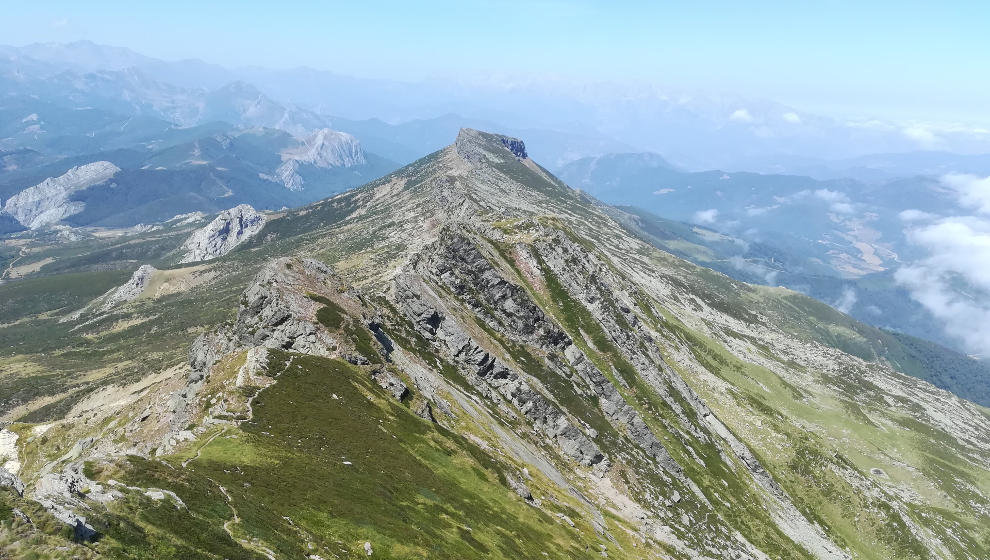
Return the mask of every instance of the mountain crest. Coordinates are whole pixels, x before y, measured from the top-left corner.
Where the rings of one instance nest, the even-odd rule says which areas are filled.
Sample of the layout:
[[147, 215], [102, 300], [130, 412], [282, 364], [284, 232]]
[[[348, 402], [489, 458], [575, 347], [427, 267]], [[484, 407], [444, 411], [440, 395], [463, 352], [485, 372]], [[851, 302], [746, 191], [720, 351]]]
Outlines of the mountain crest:
[[510, 156], [522, 160], [529, 159], [524, 142], [520, 139], [498, 134], [490, 133], [468, 128], [461, 128], [454, 145], [458, 154], [468, 161], [478, 161], [485, 156], [489, 159], [500, 160], [505, 157]]

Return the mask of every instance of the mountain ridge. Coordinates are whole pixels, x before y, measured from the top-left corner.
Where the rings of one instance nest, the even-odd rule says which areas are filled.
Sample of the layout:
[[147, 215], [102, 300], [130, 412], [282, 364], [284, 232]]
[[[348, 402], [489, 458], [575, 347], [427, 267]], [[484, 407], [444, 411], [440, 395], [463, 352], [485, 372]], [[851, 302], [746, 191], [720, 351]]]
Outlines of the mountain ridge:
[[[123, 364], [115, 352], [156, 356], [157, 367], [97, 382], [45, 420], [44, 399], [29, 401], [13, 426], [25, 496], [6, 497], [25, 509], [39, 495], [103, 536], [100, 545], [76, 547], [126, 557], [128, 549], [152, 547], [170, 557], [323, 557], [374, 554], [388, 556], [549, 557], [796, 558], [966, 558], [986, 555], [990, 462], [987, 411], [871, 359], [870, 344], [839, 313], [796, 293], [737, 282], [653, 248], [609, 216], [609, 207], [566, 185], [530, 159], [519, 139], [465, 129], [452, 145], [364, 186], [308, 206], [271, 215], [258, 234], [214, 262], [153, 272], [149, 286], [173, 283], [173, 291], [156, 288], [100, 317], [62, 323], [70, 344], [101, 365]], [[19, 345], [12, 356], [27, 372], [47, 358], [44, 347]], [[174, 252], [184, 231], [155, 232], [162, 247]], [[159, 331], [153, 339], [139, 335], [151, 316]], [[43, 317], [4, 328], [30, 329]]]

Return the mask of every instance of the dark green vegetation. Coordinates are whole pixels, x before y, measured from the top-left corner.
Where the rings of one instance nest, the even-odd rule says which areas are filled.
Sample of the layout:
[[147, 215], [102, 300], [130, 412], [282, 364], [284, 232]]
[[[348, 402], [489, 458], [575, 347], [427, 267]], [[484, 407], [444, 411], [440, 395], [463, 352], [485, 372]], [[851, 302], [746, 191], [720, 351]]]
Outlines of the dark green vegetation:
[[[584, 548], [596, 540], [586, 532], [567, 527], [546, 512], [527, 505], [503, 485], [502, 465], [462, 437], [420, 419], [383, 392], [363, 370], [340, 361], [293, 354], [275, 354], [270, 363], [279, 382], [255, 397], [253, 419], [213, 440], [184, 468], [133, 457], [112, 470], [96, 473], [99, 478], [118, 477], [127, 484], [171, 489], [188, 507], [177, 509], [167, 501], [149, 508], [146, 499], [111, 509], [115, 513], [101, 527], [107, 534], [99, 549], [120, 558], [258, 558], [260, 550], [269, 550], [281, 558], [303, 558], [312, 553], [328, 558], [363, 555], [363, 542], [372, 542], [376, 557], [397, 558], [442, 557], [533, 558], [545, 551], [552, 558], [592, 557]], [[123, 518], [135, 520], [132, 525], [121, 525]]]

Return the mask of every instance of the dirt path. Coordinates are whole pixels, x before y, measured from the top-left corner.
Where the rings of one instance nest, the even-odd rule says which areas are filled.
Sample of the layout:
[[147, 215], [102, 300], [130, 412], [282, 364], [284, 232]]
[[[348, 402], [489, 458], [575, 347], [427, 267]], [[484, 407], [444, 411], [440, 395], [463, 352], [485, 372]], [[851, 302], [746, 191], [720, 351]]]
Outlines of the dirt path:
[[231, 497], [225, 487], [214, 481], [225, 498], [227, 504], [233, 515], [232, 519], [228, 520], [223, 524], [223, 528], [228, 535], [235, 541], [240, 543], [246, 547], [262, 554], [271, 560], [277, 560], [272, 550], [252, 543], [244, 539], [239, 539], [233, 532], [229, 525], [240, 523], [240, 518], [236, 508], [233, 505]]
[[22, 246], [19, 250], [19, 254], [17, 258], [16, 258], [10, 262], [7, 268], [0, 277], [0, 280], [6, 279], [10, 278], [17, 262], [25, 257], [28, 254]]
[[211, 443], [214, 439], [223, 434], [226, 433], [226, 429], [222, 429], [211, 436], [199, 447], [194, 455], [188, 459], [182, 462], [182, 466], [185, 467], [191, 462], [196, 459], [200, 457], [203, 449]]

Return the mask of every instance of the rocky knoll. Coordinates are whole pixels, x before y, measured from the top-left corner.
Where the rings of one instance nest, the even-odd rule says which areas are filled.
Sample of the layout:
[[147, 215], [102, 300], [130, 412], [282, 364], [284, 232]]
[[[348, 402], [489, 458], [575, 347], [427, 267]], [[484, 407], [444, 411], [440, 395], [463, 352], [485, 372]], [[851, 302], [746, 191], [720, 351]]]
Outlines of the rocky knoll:
[[[316, 356], [342, 358], [356, 365], [368, 365], [374, 362], [380, 363], [381, 343], [374, 340], [367, 325], [375, 321], [376, 312], [365, 302], [358, 292], [349, 287], [326, 265], [313, 259], [278, 258], [268, 263], [243, 293], [236, 320], [231, 325], [201, 334], [189, 349], [190, 376], [188, 386], [177, 396], [176, 410], [180, 410], [204, 385], [212, 367], [223, 357], [237, 351], [275, 349]], [[371, 377], [398, 398], [405, 394], [406, 386], [392, 374], [378, 368], [370, 372]], [[325, 306], [335, 310], [339, 321], [334, 325], [318, 315]], [[179, 414], [179, 426], [187, 420], [185, 415]], [[372, 355], [365, 355], [358, 349], [364, 342], [363, 351]]]
[[243, 204], [222, 212], [211, 222], [202, 228], [197, 230], [183, 243], [181, 250], [184, 252], [179, 262], [186, 263], [208, 260], [225, 255], [241, 243], [252, 237], [262, 229], [266, 221], [266, 217], [249, 205]]
[[108, 310], [122, 303], [134, 300], [145, 290], [151, 281], [152, 277], [157, 270], [153, 266], [145, 264], [138, 268], [127, 282], [111, 291], [107, 294], [102, 306], [103, 311]]

